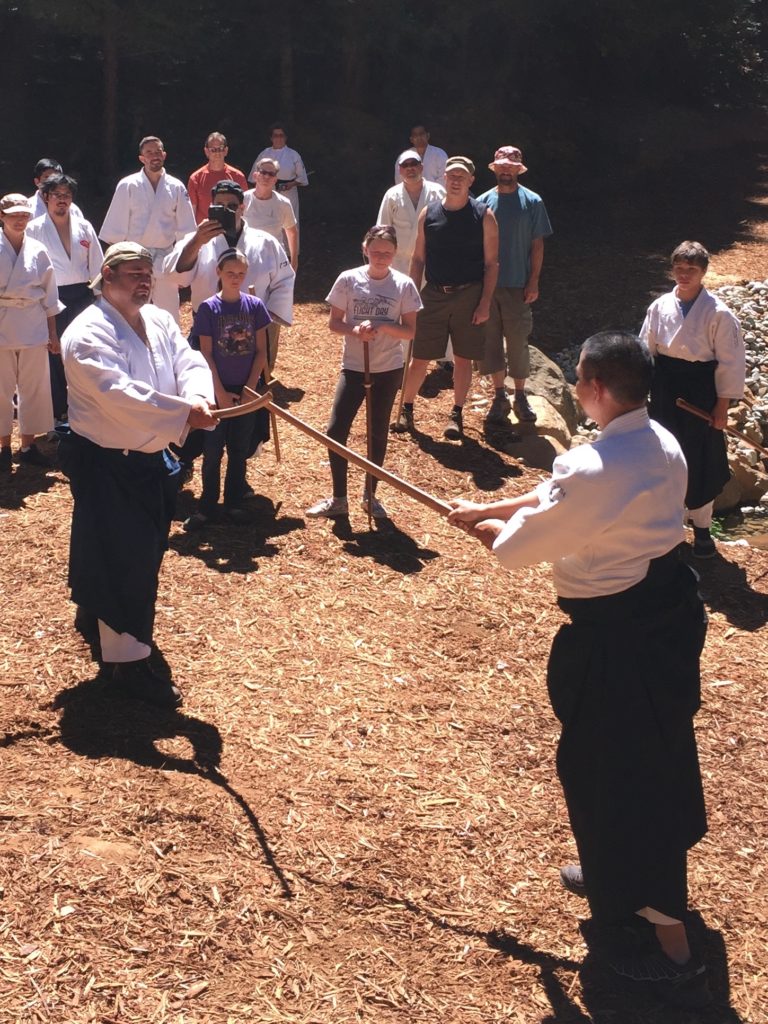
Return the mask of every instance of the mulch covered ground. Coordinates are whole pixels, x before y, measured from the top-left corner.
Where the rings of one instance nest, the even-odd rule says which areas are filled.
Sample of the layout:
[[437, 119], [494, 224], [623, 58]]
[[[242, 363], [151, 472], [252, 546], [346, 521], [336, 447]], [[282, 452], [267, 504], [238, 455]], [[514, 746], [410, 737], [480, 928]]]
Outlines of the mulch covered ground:
[[[691, 855], [690, 883], [694, 933], [711, 967], [716, 1006], [698, 1016], [668, 1009], [610, 975], [588, 955], [578, 927], [587, 906], [561, 889], [557, 869], [575, 856], [553, 763], [558, 729], [547, 702], [544, 677], [548, 647], [560, 621], [546, 566], [508, 574], [483, 548], [407, 497], [381, 488], [393, 521], [371, 531], [357, 501], [362, 477], [352, 470], [350, 524], [307, 520], [303, 510], [330, 491], [326, 453], [305, 435], [281, 424], [282, 463], [276, 463], [271, 445], [249, 471], [257, 498], [251, 527], [217, 527], [189, 536], [176, 524], [162, 573], [157, 625], [158, 659], [166, 661], [187, 699], [181, 714], [162, 713], [112, 697], [90, 649], [73, 629], [65, 577], [71, 497], [62, 475], [19, 468], [0, 488], [3, 621], [0, 656], [0, 1023], [120, 1024], [345, 1024], [355, 1022], [682, 1024], [763, 1024], [768, 1018], [765, 701], [768, 672], [768, 553], [721, 544], [718, 558], [699, 567], [711, 619], [703, 666], [703, 707], [697, 720], [711, 831]], [[491, 394], [476, 384], [464, 445], [441, 441], [442, 422], [451, 402], [444, 375], [435, 373], [417, 407], [417, 436], [392, 439], [387, 467], [440, 498], [527, 491], [543, 474], [518, 463], [509, 437], [482, 435], [482, 416]], [[279, 400], [307, 422], [324, 428], [336, 377], [340, 341], [327, 335], [325, 307], [304, 303], [281, 348]], [[194, 510], [200, 475], [180, 499], [179, 520]], [[350, 444], [364, 452], [363, 416]]]

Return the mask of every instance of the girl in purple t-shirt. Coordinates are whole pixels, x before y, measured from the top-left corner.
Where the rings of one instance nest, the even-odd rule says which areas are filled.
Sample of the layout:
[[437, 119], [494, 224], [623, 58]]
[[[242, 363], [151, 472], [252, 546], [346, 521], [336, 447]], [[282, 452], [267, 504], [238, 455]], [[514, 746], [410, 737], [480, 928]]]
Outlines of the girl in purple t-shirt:
[[[201, 303], [195, 315], [193, 331], [200, 338], [200, 349], [211, 370], [218, 408], [227, 408], [238, 404], [244, 386], [256, 389], [266, 362], [266, 327], [272, 321], [262, 301], [240, 291], [249, 266], [245, 255], [236, 249], [226, 249], [218, 259], [217, 270], [220, 292]], [[223, 508], [225, 519], [234, 522], [247, 522], [249, 518], [240, 505], [247, 490], [246, 462], [259, 443], [269, 438], [269, 423], [267, 410], [259, 410], [253, 413], [221, 421], [214, 431], [205, 433], [202, 472], [203, 487], [199, 511], [184, 522], [187, 531], [199, 530], [218, 517], [221, 485], [221, 462], [225, 447], [227, 452], [227, 466], [224, 483]]]

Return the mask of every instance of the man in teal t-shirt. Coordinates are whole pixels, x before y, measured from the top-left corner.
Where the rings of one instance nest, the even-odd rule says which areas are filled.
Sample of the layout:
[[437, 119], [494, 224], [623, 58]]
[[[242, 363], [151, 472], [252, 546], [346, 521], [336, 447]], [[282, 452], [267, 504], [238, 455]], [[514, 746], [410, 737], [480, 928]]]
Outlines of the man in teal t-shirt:
[[[499, 225], [499, 275], [486, 328], [485, 356], [479, 365], [481, 373], [492, 377], [496, 393], [487, 417], [488, 422], [506, 423], [512, 407], [519, 421], [535, 422], [536, 416], [527, 399], [525, 385], [530, 366], [528, 344], [532, 329], [531, 305], [538, 298], [540, 273], [543, 265], [544, 241], [552, 232], [546, 209], [539, 195], [520, 185], [517, 178], [527, 170], [522, 161], [522, 152], [514, 146], [503, 146], [496, 151], [494, 160], [489, 166], [497, 177], [497, 186], [479, 197], [493, 212]], [[508, 399], [504, 382], [507, 374], [514, 379], [515, 392], [513, 407]]]

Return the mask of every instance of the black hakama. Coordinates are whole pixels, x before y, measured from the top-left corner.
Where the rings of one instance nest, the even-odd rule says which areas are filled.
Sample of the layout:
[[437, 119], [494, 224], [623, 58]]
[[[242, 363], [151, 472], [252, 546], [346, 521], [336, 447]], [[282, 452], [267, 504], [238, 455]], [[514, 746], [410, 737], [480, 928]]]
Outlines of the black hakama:
[[103, 448], [74, 433], [62, 438], [59, 449], [60, 462], [70, 481], [74, 502], [70, 548], [69, 581], [74, 602], [101, 620], [118, 633], [128, 633], [144, 644], [151, 645], [160, 566], [166, 549], [178, 488], [177, 477], [170, 475], [163, 453], [145, 453]]
[[556, 759], [593, 918], [609, 925], [647, 906], [681, 920], [687, 904], [686, 853], [706, 832], [706, 816], [692, 719], [700, 705], [699, 659], [706, 630], [706, 618], [693, 572], [673, 552], [651, 562], [647, 579], [618, 594], [590, 599], [559, 599], [559, 605], [573, 619], [555, 636], [548, 668], [548, 687], [553, 708], [563, 727]]
[[721, 491], [730, 478], [725, 438], [722, 431], [713, 429], [706, 421], [675, 406], [676, 399], [680, 398], [709, 413], [717, 401], [715, 382], [716, 361], [694, 362], [657, 354], [654, 358], [654, 375], [650, 393], [649, 416], [672, 432], [682, 448], [688, 467], [688, 487], [684, 504], [689, 509], [697, 509], [713, 500]]

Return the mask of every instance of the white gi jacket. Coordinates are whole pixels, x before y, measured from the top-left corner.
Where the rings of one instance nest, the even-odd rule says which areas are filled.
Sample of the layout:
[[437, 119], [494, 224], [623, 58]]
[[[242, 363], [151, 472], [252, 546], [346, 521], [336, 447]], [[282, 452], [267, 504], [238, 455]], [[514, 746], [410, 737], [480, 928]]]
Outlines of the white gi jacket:
[[170, 314], [150, 304], [140, 309], [149, 342], [149, 348], [116, 309], [101, 296], [71, 323], [62, 336], [62, 353], [69, 389], [69, 423], [74, 432], [102, 447], [153, 453], [161, 450], [172, 442], [181, 444], [187, 432], [187, 420], [193, 399], [201, 397], [214, 404], [213, 380], [204, 357], [191, 349]]
[[[246, 291], [253, 285], [255, 296], [261, 299], [274, 319], [289, 325], [293, 319], [293, 295], [295, 275], [284, 249], [271, 234], [244, 225], [236, 247], [247, 257], [249, 267], [241, 290]], [[195, 266], [189, 271], [178, 273], [175, 269], [182, 251], [189, 238], [182, 239], [163, 263], [165, 273], [173, 276], [177, 284], [182, 287], [191, 286], [191, 301], [193, 312], [197, 311], [199, 303], [217, 293], [219, 287], [215, 264], [222, 252], [229, 247], [224, 235], [219, 235], [201, 247]]]
[[[423, 176], [426, 181], [435, 182], [441, 185], [445, 185], [445, 169], [448, 157], [446, 152], [440, 148], [428, 144], [422, 159]], [[402, 182], [399, 165], [396, 159], [394, 174], [395, 185]]]
[[745, 382], [745, 352], [741, 329], [738, 320], [721, 300], [702, 288], [688, 314], [684, 317], [674, 290], [660, 297], [649, 308], [639, 335], [653, 357], [658, 354], [693, 362], [706, 362], [716, 360], [715, 385], [718, 397], [739, 400], [743, 397]]
[[172, 314], [178, 323], [179, 315], [179, 299], [177, 286], [165, 278], [162, 268], [163, 259], [171, 250], [175, 242], [196, 228], [195, 216], [185, 187], [182, 182], [163, 171], [155, 191], [146, 173], [142, 170], [119, 181], [99, 235], [110, 244], [120, 241], [135, 241], [145, 246], [152, 253], [155, 278], [152, 301]]
[[430, 180], [423, 180], [421, 195], [415, 208], [402, 182], [388, 190], [383, 197], [376, 221], [377, 224], [394, 226], [397, 236], [397, 251], [392, 264], [392, 268], [407, 274], [417, 238], [418, 217], [422, 209], [433, 200], [442, 200], [446, 193], [442, 185]]
[[43, 345], [47, 345], [49, 338], [47, 320], [65, 308], [58, 298], [57, 284], [52, 262], [44, 246], [36, 239], [25, 236], [18, 256], [2, 231], [0, 231], [0, 347], [14, 349]]
[[67, 255], [55, 224], [47, 212], [43, 216], [31, 221], [26, 230], [26, 234], [42, 243], [48, 252], [54, 267], [57, 287], [90, 282], [99, 274], [103, 260], [103, 252], [95, 231], [90, 223], [81, 217], [73, 216], [70, 210], [71, 256]]
[[493, 549], [504, 567], [512, 569], [545, 561], [553, 562], [553, 580], [559, 597], [588, 598], [618, 593], [640, 582], [647, 574], [651, 559], [665, 555], [684, 539], [683, 511], [687, 482], [687, 467], [680, 446], [671, 433], [649, 418], [645, 406], [617, 417], [604, 428], [597, 441], [574, 448], [555, 459], [551, 478], [538, 486], [539, 505], [517, 510], [494, 542]]
[[155, 191], [146, 173], [142, 170], [122, 179], [118, 184], [99, 234], [108, 245], [121, 241], [135, 241], [151, 250], [169, 250], [177, 240], [196, 228], [194, 213], [185, 187], [181, 181], [163, 172]]

